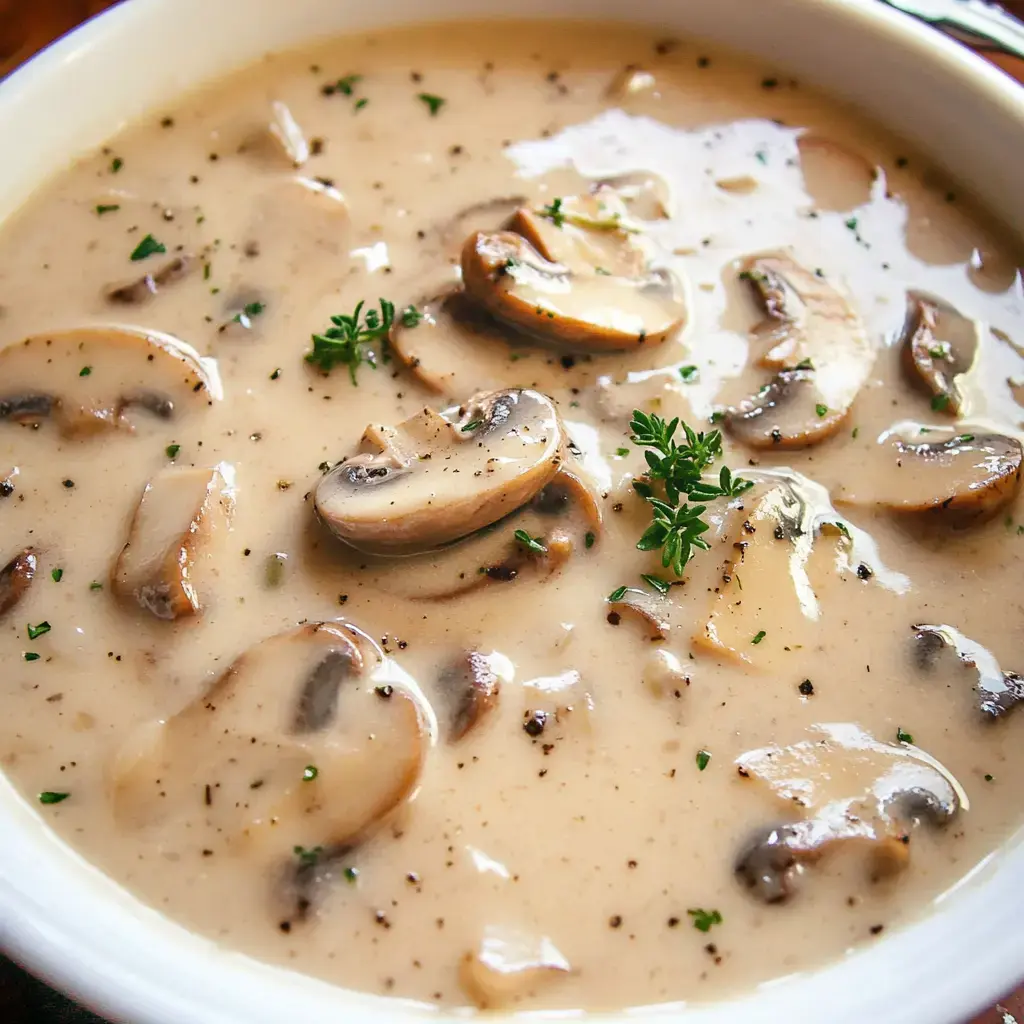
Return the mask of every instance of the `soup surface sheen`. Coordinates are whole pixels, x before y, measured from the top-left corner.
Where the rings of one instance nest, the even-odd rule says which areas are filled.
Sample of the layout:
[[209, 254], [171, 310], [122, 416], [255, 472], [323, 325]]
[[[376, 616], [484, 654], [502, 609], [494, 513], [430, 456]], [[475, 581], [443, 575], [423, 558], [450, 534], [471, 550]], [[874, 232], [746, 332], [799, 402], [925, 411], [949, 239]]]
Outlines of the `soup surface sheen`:
[[[346, 39], [265, 62], [153, 115], [49, 182], [0, 232], [0, 627], [2, 767], [64, 839], [148, 903], [216, 942], [344, 985], [450, 1007], [595, 1008], [713, 999], [829, 961], [912, 919], [971, 872], [1020, 824], [1024, 744], [1020, 743], [1021, 533], [1018, 516], [1024, 328], [1017, 250], [914, 152], [782, 73], [630, 28], [556, 23], [432, 27]], [[698, 467], [674, 455], [669, 494], [634, 437], [633, 410], [724, 436], [704, 478], [731, 493], [692, 489]], [[637, 547], [656, 510], [701, 542], [681, 571]], [[359, 304], [370, 341], [353, 346], [344, 320]], [[685, 526], [677, 505], [705, 506], [706, 533]]]

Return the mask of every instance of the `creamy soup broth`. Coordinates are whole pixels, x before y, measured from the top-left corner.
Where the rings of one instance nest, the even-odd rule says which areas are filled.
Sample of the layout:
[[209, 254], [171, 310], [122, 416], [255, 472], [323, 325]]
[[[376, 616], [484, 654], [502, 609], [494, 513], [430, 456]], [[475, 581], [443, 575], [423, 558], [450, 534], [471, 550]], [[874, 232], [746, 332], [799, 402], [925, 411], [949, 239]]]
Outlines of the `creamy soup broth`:
[[[916, 152], [780, 71], [624, 27], [547, 23], [428, 28], [344, 39], [262, 63], [149, 116], [48, 182], [0, 231], [0, 536], [6, 565], [0, 751], [5, 772], [65, 841], [149, 904], [218, 943], [343, 985], [447, 1006], [594, 1007], [714, 999], [835, 959], [914, 919], [992, 854], [1020, 822], [1023, 749], [1012, 709], [1020, 639], [1018, 481], [1024, 327], [1016, 248]], [[507, 406], [459, 407], [475, 393], [533, 388], [531, 451], [543, 434], [576, 480], [565, 510], [481, 514], [485, 536], [422, 556], [370, 490], [355, 526], [340, 461], [356, 453], [364, 429], [448, 408], [450, 445], [489, 451]], [[546, 310], [545, 288], [592, 288], [593, 305], [635, 302], [668, 324], [666, 341], [628, 319], [601, 335], [461, 334], [428, 302], [456, 286], [464, 240], [500, 230], [518, 205], [559, 245], [566, 236], [644, 265], [627, 270], [591, 262], [531, 292], [519, 249], [479, 282], [469, 305], [505, 315], [518, 287]], [[710, 527], [680, 578], [636, 545], [653, 512], [631, 485], [647, 468], [629, 425], [633, 409], [724, 433], [723, 465], [755, 486], [705, 503]], [[416, 311], [390, 361], [322, 372], [303, 358], [335, 316], [382, 299]], [[413, 471], [433, 471], [417, 500], [445, 503], [449, 482], [419, 440]], [[355, 553], [313, 513], [333, 526], [405, 548], [387, 557]], [[198, 363], [145, 338], [148, 330], [183, 340], [209, 361]], [[767, 339], [763, 293], [780, 284], [784, 313]], [[610, 205], [584, 206], [597, 183], [611, 181]], [[758, 391], [781, 370], [788, 396]], [[173, 596], [150, 583], [179, 571]], [[512, 536], [520, 521], [545, 554]], [[635, 283], [657, 270], [662, 292]], [[641, 574], [673, 584], [664, 597]], [[769, 340], [789, 346], [769, 365]]]

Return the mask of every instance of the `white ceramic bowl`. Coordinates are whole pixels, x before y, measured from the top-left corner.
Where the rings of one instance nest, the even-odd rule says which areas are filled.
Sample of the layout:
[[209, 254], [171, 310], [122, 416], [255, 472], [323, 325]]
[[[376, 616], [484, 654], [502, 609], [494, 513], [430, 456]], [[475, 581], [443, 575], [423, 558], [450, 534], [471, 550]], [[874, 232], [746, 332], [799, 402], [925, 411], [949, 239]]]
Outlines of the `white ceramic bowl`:
[[[635, 21], [749, 52], [853, 102], [934, 157], [985, 201], [1019, 235], [1024, 236], [1024, 90], [974, 56], [873, 0], [526, 0], [430, 0], [373, 0], [133, 0], [89, 23], [42, 54], [0, 86], [0, 221], [18, 207], [41, 180], [134, 119], [199, 83], [279, 49], [325, 35], [428, 18], [574, 16]], [[46, 979], [111, 1018], [137, 1024], [292, 1024], [400, 1022], [447, 1015], [338, 989], [226, 951], [181, 929], [134, 900], [53, 836], [37, 813], [0, 777], [0, 946]], [[692, 1024], [773, 1024], [779, 1020], [836, 1024], [958, 1024], [1011, 988], [1024, 974], [1024, 834], [918, 922], [823, 970], [773, 983], [731, 1003], [646, 1010], [644, 1014]], [[637, 1015], [625, 1013], [600, 1019], [615, 1024]]]

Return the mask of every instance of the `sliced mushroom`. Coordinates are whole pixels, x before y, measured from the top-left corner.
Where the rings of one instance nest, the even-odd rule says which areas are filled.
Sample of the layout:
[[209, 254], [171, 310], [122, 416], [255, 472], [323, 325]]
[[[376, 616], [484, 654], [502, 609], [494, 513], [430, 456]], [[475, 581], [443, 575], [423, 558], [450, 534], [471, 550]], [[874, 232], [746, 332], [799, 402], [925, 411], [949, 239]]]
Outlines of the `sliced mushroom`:
[[396, 427], [369, 427], [364, 435], [361, 452], [341, 462], [320, 480], [314, 496], [314, 510], [338, 538], [363, 552], [393, 554], [429, 551], [476, 532], [521, 507], [553, 479], [563, 459], [564, 431], [552, 401], [535, 391], [516, 389], [476, 395], [456, 415], [442, 416], [428, 408]]
[[364, 842], [409, 795], [417, 784], [430, 739], [432, 713], [412, 681], [363, 634], [347, 624], [316, 622], [268, 638], [245, 651], [204, 694], [162, 724], [141, 730], [119, 757], [114, 770], [115, 809], [121, 822], [139, 827], [175, 819], [189, 820], [200, 807], [205, 819], [223, 837], [228, 850], [274, 863], [287, 863], [295, 873]]
[[805, 189], [817, 210], [852, 211], [870, 201], [874, 184], [878, 176], [877, 168], [861, 155], [830, 138], [806, 131], [797, 141], [802, 175]]
[[759, 833], [741, 853], [734, 868], [740, 880], [766, 903], [778, 903], [791, 897], [804, 870], [834, 849], [853, 843], [865, 847], [869, 853], [872, 878], [883, 877], [902, 869], [909, 862], [909, 833], [920, 823], [943, 827], [969, 806], [966, 794], [951, 773], [923, 751], [906, 743], [894, 744], [881, 743], [852, 724], [815, 725], [818, 737], [783, 747], [774, 745], [745, 753], [736, 761], [741, 777], [757, 779], [784, 806], [804, 809], [804, 820], [770, 827]]
[[158, 294], [161, 289], [169, 286], [186, 277], [197, 265], [195, 258], [187, 253], [168, 260], [158, 271], [143, 275], [131, 283], [114, 287], [107, 291], [106, 296], [111, 303], [123, 305], [139, 305]]
[[606, 96], [610, 99], [621, 102], [637, 96], [644, 95], [656, 94], [657, 80], [653, 74], [636, 65], [628, 64], [614, 75], [606, 90]]
[[[557, 572], [575, 554], [587, 549], [597, 542], [601, 532], [601, 518], [594, 495], [579, 477], [563, 466], [554, 480], [525, 505], [504, 518], [451, 545], [436, 551], [405, 558], [361, 559], [360, 566], [376, 577], [375, 582], [391, 593], [417, 600], [447, 599], [490, 584], [506, 584], [525, 579], [543, 579]], [[540, 547], [524, 545], [516, 534], [528, 536]]]
[[977, 674], [975, 686], [978, 710], [993, 719], [1002, 717], [1024, 701], [1024, 678], [1014, 672], [1004, 671], [988, 649], [948, 625], [913, 625], [918, 667], [931, 670], [937, 653], [945, 648], [954, 652], [962, 665], [975, 670]]
[[567, 267], [572, 273], [635, 278], [645, 274], [649, 261], [649, 253], [643, 244], [642, 234], [631, 220], [627, 206], [615, 190], [608, 185], [600, 185], [592, 193], [558, 198], [557, 222], [552, 216], [529, 207], [520, 207], [509, 221], [508, 229], [522, 235], [545, 260]]
[[491, 231], [499, 229], [515, 211], [527, 201], [523, 194], [497, 197], [473, 203], [463, 208], [451, 217], [438, 229], [444, 248], [451, 256], [454, 262], [458, 262], [460, 249], [469, 233], [479, 230]]
[[13, 609], [23, 598], [31, 585], [38, 567], [38, 561], [34, 549], [30, 547], [21, 551], [0, 570], [0, 617]]
[[199, 613], [202, 608], [197, 578], [197, 562], [215, 532], [225, 528], [233, 508], [234, 474], [232, 466], [223, 463], [213, 469], [176, 467], [163, 470], [147, 484], [133, 518], [127, 540], [113, 568], [111, 582], [114, 593], [123, 599], [134, 601], [158, 618], [170, 620]]
[[222, 395], [215, 361], [198, 355], [190, 346], [166, 334], [123, 327], [78, 328], [34, 337], [0, 351], [0, 419], [33, 425], [52, 417], [65, 437], [84, 437], [105, 429], [134, 429], [128, 411], [141, 406], [164, 420], [204, 407]]
[[639, 624], [641, 629], [650, 641], [656, 642], [665, 640], [671, 630], [673, 606], [667, 596], [636, 588], [625, 588], [624, 592], [614, 599], [608, 598], [608, 623], [618, 626], [623, 617], [633, 620]]
[[438, 681], [439, 687], [450, 707], [448, 730], [448, 742], [457, 742], [463, 738], [497, 707], [500, 690], [500, 680], [492, 665], [491, 658], [477, 651], [467, 651], [442, 669]]
[[960, 527], [990, 518], [1014, 499], [1020, 487], [1023, 450], [1019, 440], [999, 434], [964, 434], [940, 442], [916, 443], [895, 439], [876, 447], [857, 484], [845, 483], [835, 492], [836, 503], [863, 506], [879, 506], [895, 513], [936, 515]]
[[554, 675], [524, 680], [521, 685], [523, 708], [523, 729], [529, 738], [545, 743], [557, 742], [568, 735], [567, 728], [578, 735], [581, 731], [585, 734], [590, 732], [595, 704], [593, 694], [578, 670], [568, 669]]
[[525, 238], [510, 231], [491, 234], [477, 233], [468, 239], [462, 251], [463, 280], [468, 294], [496, 318], [542, 340], [569, 349], [602, 352], [629, 350], [642, 345], [662, 342], [683, 324], [685, 310], [668, 275], [657, 272], [634, 278], [595, 273], [584, 274], [545, 259]]
[[448, 397], [470, 394], [499, 387], [513, 376], [514, 338], [473, 302], [460, 287], [451, 287], [415, 305], [422, 318], [414, 327], [407, 327], [398, 318], [390, 333], [391, 348], [397, 359], [430, 391]]
[[548, 938], [488, 928], [477, 950], [465, 954], [460, 964], [459, 977], [462, 988], [479, 1009], [499, 1008], [517, 1002], [543, 985], [571, 972], [571, 964]]
[[910, 292], [907, 297], [907, 316], [902, 334], [901, 351], [904, 369], [911, 381], [931, 396], [933, 410], [958, 418], [964, 410], [964, 397], [956, 378], [970, 369], [974, 362], [978, 347], [978, 333], [976, 324], [942, 301], [920, 293]]
[[754, 332], [754, 341], [766, 347], [758, 365], [780, 371], [759, 393], [727, 412], [724, 422], [731, 433], [742, 442], [758, 449], [807, 447], [833, 435], [849, 413], [850, 406], [869, 375], [876, 354], [861, 321], [845, 298], [822, 278], [800, 266], [785, 252], [756, 255], [744, 261], [741, 276], [748, 280], [769, 316]]
[[645, 221], [654, 221], [667, 219], [671, 217], [674, 204], [671, 187], [663, 177], [652, 172], [642, 171], [635, 171], [600, 180], [596, 185], [599, 189], [603, 186], [611, 188], [625, 203], [630, 215], [634, 220]]

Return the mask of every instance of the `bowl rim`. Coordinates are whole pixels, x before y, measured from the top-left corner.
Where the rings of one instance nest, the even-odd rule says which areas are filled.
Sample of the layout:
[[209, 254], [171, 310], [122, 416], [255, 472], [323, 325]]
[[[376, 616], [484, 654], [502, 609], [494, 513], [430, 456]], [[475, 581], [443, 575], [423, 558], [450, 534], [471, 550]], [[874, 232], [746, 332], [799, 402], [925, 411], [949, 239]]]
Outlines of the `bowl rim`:
[[[137, 900], [59, 839], [0, 772], [0, 815], [6, 827], [0, 850], [0, 948], [41, 978], [107, 1017], [139, 1024], [272, 1024], [284, 1020], [332, 1021], [341, 1010], [353, 1024], [383, 1024], [401, 1019], [465, 1020], [465, 1014], [348, 990], [231, 952], [189, 931]], [[1024, 929], [1019, 928], [1024, 892], [1012, 880], [1024, 876], [1024, 844], [1019, 833], [940, 899], [928, 915], [874, 945], [818, 969], [768, 983], [738, 997], [714, 1004], [681, 1004], [587, 1015], [587, 1019], [615, 1024], [640, 1015], [685, 1020], [687, 1024], [770, 1024], [782, 1018], [852, 1024], [871, 1017], [889, 1024], [954, 1024], [1000, 996], [1024, 975]], [[1008, 111], [1024, 132], [1024, 88], [969, 50], [878, 0], [813, 0], [865, 34], [886, 35], [906, 50], [925, 55], [986, 104]], [[0, 121], [16, 104], [35, 102], [31, 94], [85, 53], [117, 45], [117, 39], [144, 27], [173, 0], [132, 0], [99, 13], [24, 63], [0, 83]], [[894, 963], [901, 965], [900, 986], [928, 985], [927, 997], [893, 1006], [891, 990], [868, 991], [873, 982], [892, 973]], [[934, 942], [942, 935], [943, 957], [928, 968], [921, 955], [926, 931]], [[41, 862], [47, 874], [45, 887], [29, 890], [16, 881], [39, 876]], [[957, 962], [957, 949], [980, 950], [966, 968]], [[530, 1013], [530, 1020], [565, 1019], [565, 1013]], [[812, 0], [778, 0], [798, 7]]]

